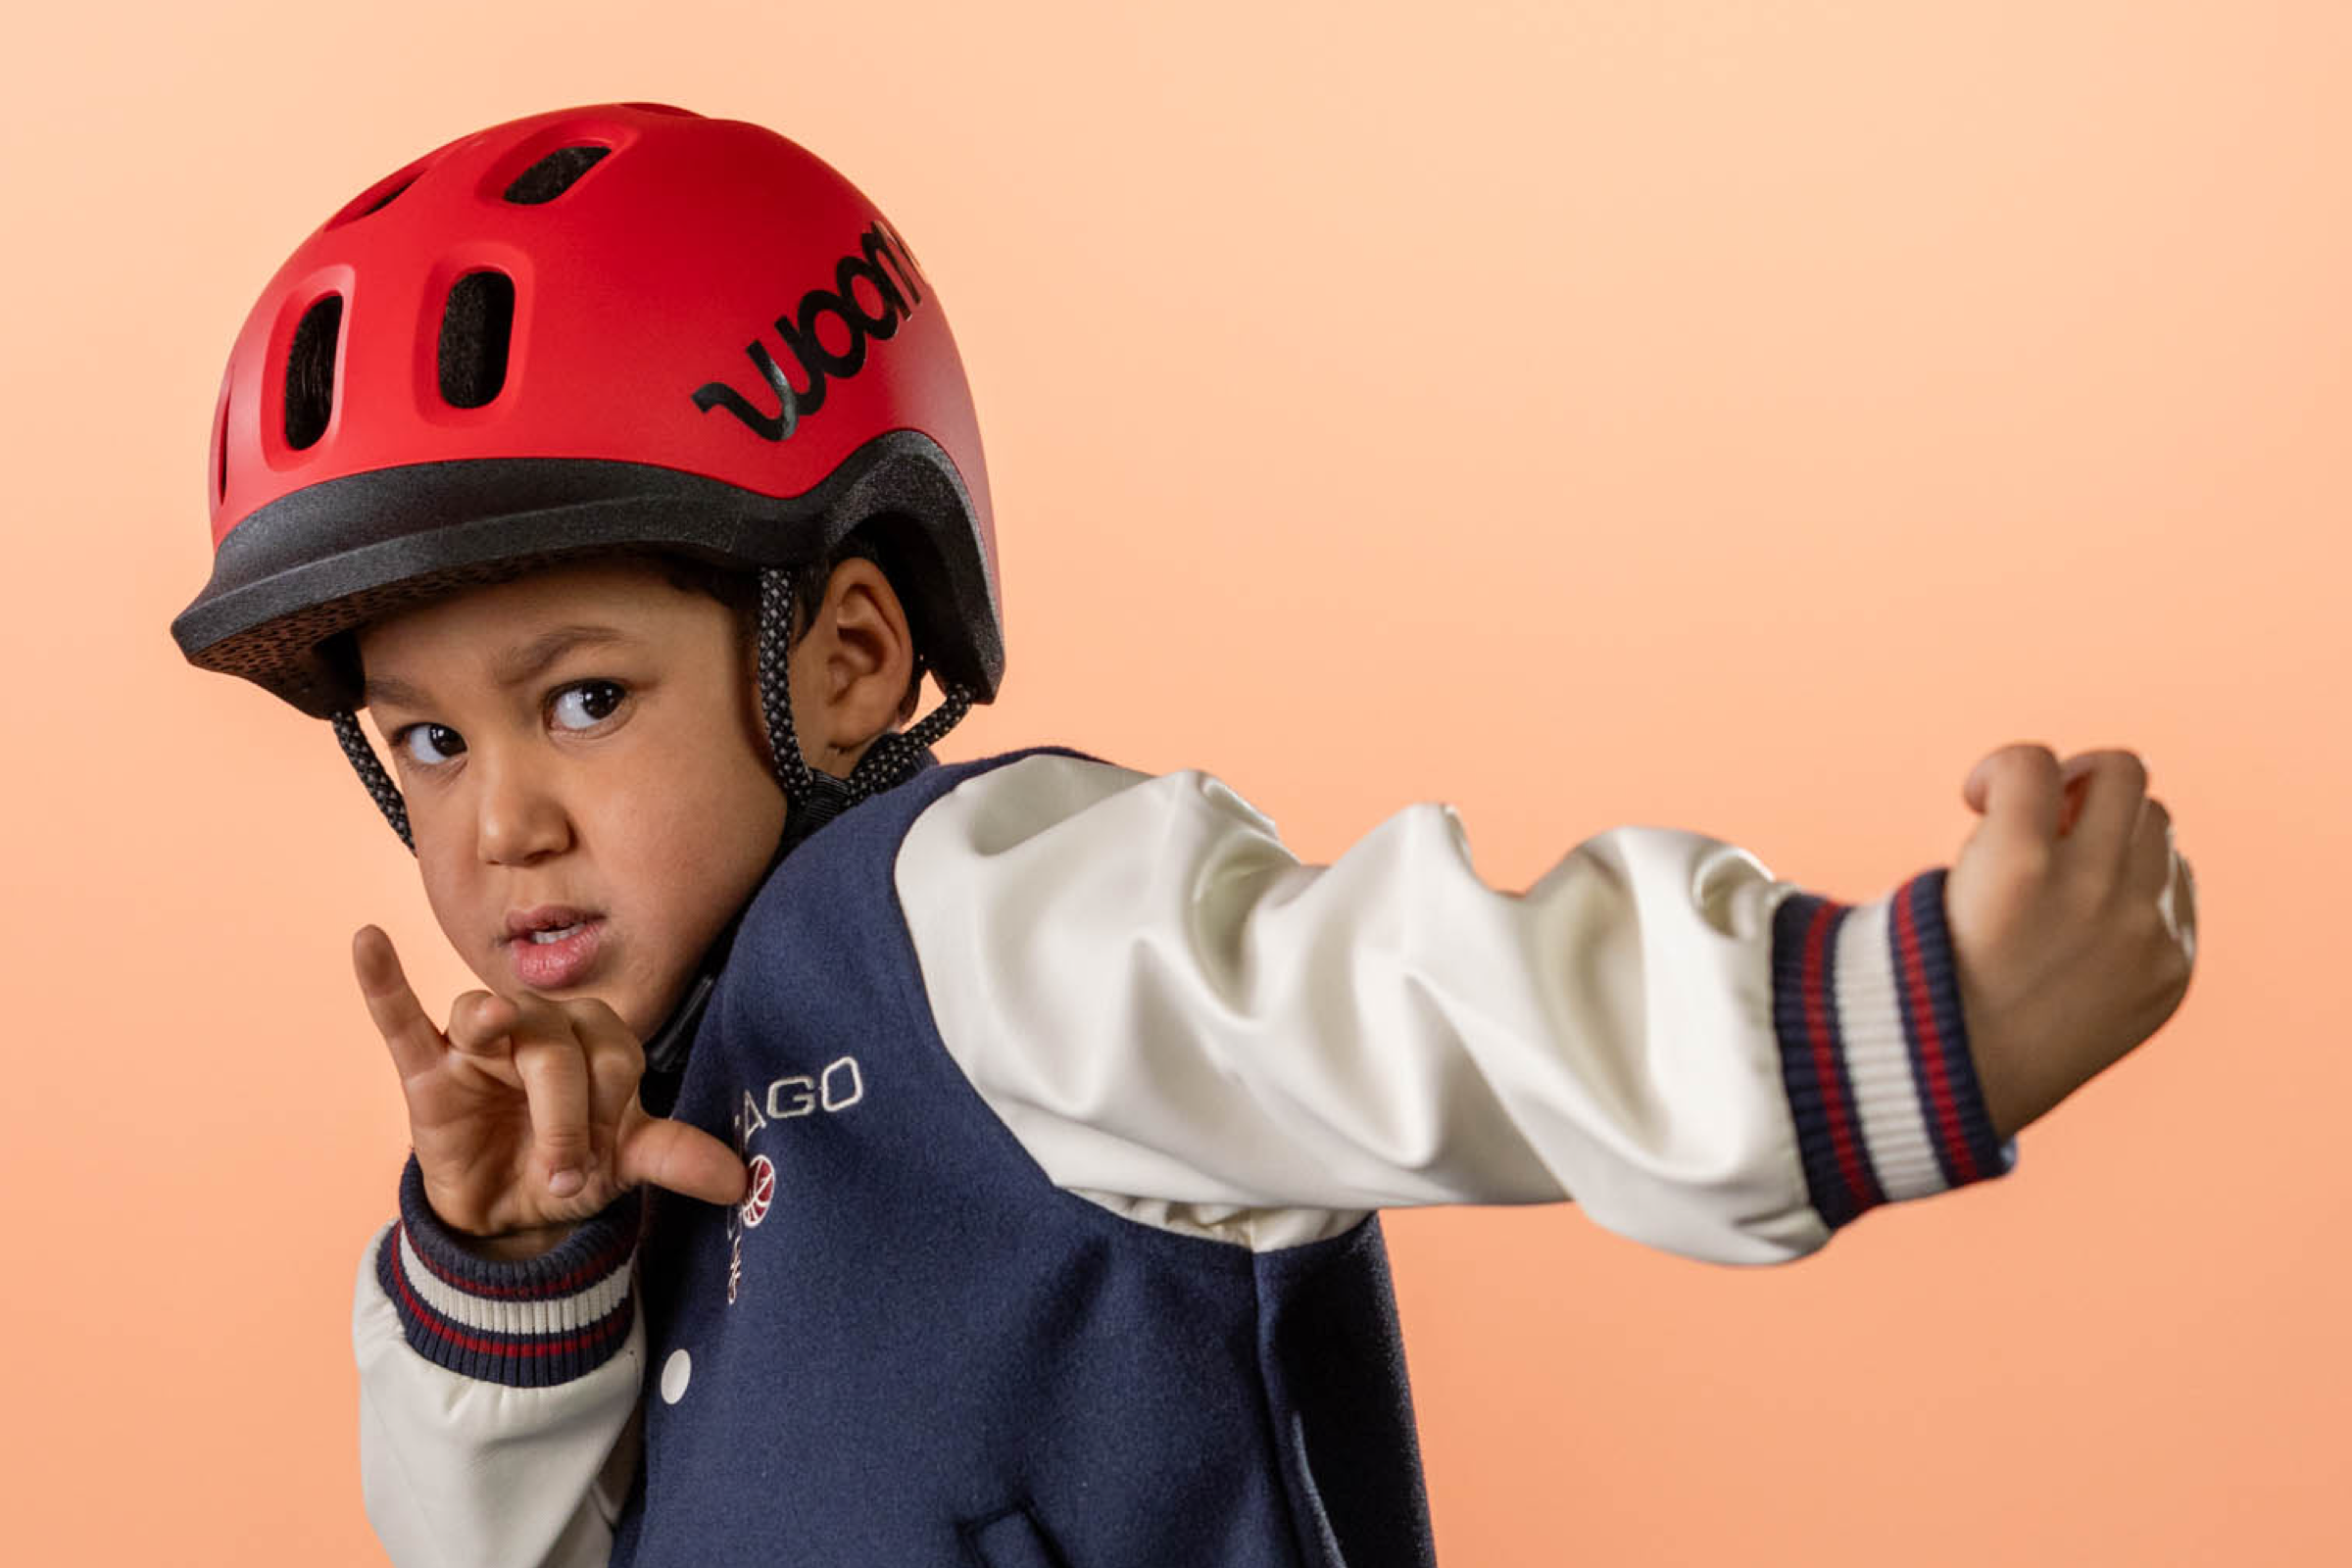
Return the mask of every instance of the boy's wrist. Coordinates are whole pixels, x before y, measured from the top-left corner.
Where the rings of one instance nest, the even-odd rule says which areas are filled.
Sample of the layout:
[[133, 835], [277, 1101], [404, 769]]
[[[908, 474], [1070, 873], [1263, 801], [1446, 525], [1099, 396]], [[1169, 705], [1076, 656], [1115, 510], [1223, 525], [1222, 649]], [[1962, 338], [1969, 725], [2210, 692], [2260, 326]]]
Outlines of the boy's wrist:
[[[413, 1150], [402, 1183], [401, 1206], [412, 1229], [430, 1231], [447, 1249], [484, 1261], [509, 1262], [540, 1257], [560, 1247], [599, 1215], [498, 1226], [476, 1204], [464, 1201], [465, 1192], [437, 1192], [435, 1183], [423, 1175], [423, 1159]], [[616, 1199], [604, 1212], [615, 1212], [621, 1200]]]
[[486, 1234], [469, 1232], [450, 1224], [443, 1218], [443, 1233], [450, 1242], [471, 1255], [490, 1261], [520, 1261], [543, 1256], [560, 1247], [578, 1231], [578, 1223], [565, 1223]]
[[1971, 1053], [1941, 895], [1946, 871], [1938, 866], [1908, 879], [1884, 900], [1853, 907], [1799, 890], [1776, 907], [1773, 946], [1774, 1018], [1810, 1202], [1833, 1229], [1879, 1204], [1926, 1196], [2008, 1173], [2018, 1156], [2013, 1140], [2000, 1133]]
[[563, 1277], [577, 1274], [591, 1252], [599, 1257], [632, 1250], [642, 1211], [642, 1192], [631, 1188], [600, 1212], [579, 1220], [479, 1233], [451, 1222], [433, 1206], [416, 1157], [413, 1152], [404, 1167], [398, 1188], [402, 1228], [424, 1255], [450, 1264], [462, 1279], [473, 1273], [462, 1265], [479, 1262], [499, 1294], [507, 1294], [525, 1280], [538, 1281], [548, 1270], [529, 1266], [553, 1261], [563, 1252]]
[[627, 1336], [634, 1313], [630, 1280], [643, 1203], [641, 1189], [632, 1189], [604, 1210], [570, 1227], [542, 1228], [559, 1233], [552, 1248], [504, 1257], [476, 1252], [475, 1246], [523, 1243], [524, 1237], [481, 1238], [454, 1230], [425, 1201], [421, 1175], [412, 1155], [401, 1181], [401, 1219], [387, 1233], [374, 1261], [377, 1279], [399, 1315], [408, 1343], [429, 1360], [466, 1376], [514, 1386], [549, 1386], [580, 1377], [612, 1358]]

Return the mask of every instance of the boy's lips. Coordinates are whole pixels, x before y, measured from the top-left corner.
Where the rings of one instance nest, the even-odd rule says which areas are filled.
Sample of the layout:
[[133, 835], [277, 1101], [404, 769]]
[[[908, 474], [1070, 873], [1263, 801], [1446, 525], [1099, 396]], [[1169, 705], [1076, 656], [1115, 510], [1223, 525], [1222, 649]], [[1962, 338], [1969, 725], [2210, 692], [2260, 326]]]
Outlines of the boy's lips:
[[506, 917], [504, 933], [497, 940], [500, 945], [505, 945], [535, 932], [557, 928], [600, 917], [600, 912], [574, 906], [550, 904], [523, 909], [510, 909]]
[[565, 924], [565, 934], [551, 941], [536, 941], [527, 936], [511, 936], [500, 939], [514, 973], [523, 985], [538, 992], [558, 990], [583, 983], [592, 973], [601, 949], [604, 921], [601, 916], [581, 914]]

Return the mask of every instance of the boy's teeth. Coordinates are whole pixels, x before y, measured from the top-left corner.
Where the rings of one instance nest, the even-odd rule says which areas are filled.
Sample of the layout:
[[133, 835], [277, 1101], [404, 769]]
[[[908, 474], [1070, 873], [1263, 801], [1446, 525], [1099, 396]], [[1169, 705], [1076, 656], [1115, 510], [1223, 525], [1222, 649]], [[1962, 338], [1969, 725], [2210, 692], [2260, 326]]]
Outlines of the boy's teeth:
[[531, 932], [529, 938], [534, 944], [545, 945], [561, 941], [580, 928], [576, 922], [569, 925], [543, 931]]

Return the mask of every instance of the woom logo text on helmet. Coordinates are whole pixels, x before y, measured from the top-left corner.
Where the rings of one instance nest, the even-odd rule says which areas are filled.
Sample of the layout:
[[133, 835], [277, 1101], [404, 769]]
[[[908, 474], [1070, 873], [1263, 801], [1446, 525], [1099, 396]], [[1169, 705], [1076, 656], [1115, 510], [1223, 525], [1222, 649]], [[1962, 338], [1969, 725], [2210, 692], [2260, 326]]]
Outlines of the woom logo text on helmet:
[[[858, 373], [865, 362], [868, 338], [889, 339], [923, 297], [905, 241], [879, 218], [861, 235], [861, 250], [843, 257], [836, 266], [833, 289], [812, 289], [802, 297], [796, 312], [778, 317], [773, 322], [786, 350], [800, 366], [808, 388], [797, 390], [765, 343], [756, 337], [744, 351], [780, 404], [777, 414], [768, 415], [724, 380], [706, 383], [691, 395], [703, 413], [722, 407], [762, 439], [781, 442], [793, 434], [801, 417], [816, 414], [824, 403], [828, 376], [847, 378]], [[847, 347], [837, 351], [825, 346], [819, 328], [828, 313], [847, 333]], [[862, 280], [880, 303], [872, 313], [856, 290]]]

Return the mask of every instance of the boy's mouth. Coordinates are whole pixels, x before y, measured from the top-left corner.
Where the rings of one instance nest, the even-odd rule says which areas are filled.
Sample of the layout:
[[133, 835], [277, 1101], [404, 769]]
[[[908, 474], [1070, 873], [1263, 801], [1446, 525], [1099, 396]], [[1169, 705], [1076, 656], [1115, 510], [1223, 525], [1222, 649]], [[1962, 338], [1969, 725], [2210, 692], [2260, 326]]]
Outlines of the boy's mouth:
[[535, 945], [551, 945], [577, 934], [581, 927], [600, 917], [597, 912], [564, 906], [550, 905], [523, 910], [510, 910], [507, 915], [505, 933], [497, 941], [502, 947], [519, 940], [525, 940]]
[[529, 989], [542, 992], [565, 989], [588, 982], [596, 968], [604, 932], [604, 918], [596, 913], [563, 906], [546, 906], [509, 916], [509, 933], [499, 940], [518, 980]]

